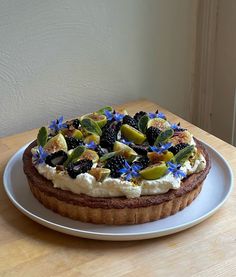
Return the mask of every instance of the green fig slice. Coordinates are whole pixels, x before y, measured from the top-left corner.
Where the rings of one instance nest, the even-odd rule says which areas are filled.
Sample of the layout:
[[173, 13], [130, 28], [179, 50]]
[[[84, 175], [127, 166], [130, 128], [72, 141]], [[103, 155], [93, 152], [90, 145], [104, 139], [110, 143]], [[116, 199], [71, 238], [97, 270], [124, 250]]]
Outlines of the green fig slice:
[[50, 153], [52, 153], [56, 152], [60, 150], [62, 150], [66, 152], [68, 150], [66, 141], [64, 137], [60, 132], [59, 134], [58, 134], [50, 139], [46, 144], [44, 147], [44, 150]]
[[119, 152], [119, 155], [121, 155], [125, 157], [127, 159], [131, 159], [131, 160], [135, 158], [138, 155], [132, 148], [125, 144], [118, 141], [117, 140], [114, 144], [113, 149], [113, 151], [118, 152]]
[[154, 119], [150, 119], [147, 124], [147, 128], [151, 127], [155, 127], [162, 131], [163, 131], [170, 128], [171, 126], [169, 122], [161, 118], [152, 118]]
[[82, 117], [81, 119], [89, 118], [98, 124], [98, 125], [101, 129], [107, 122], [107, 119], [105, 115], [104, 114], [94, 113], [89, 113], [91, 114], [87, 114], [83, 116]]
[[94, 134], [90, 134], [92, 135], [88, 135], [86, 138], [85, 136], [84, 143], [88, 143], [87, 144], [92, 142], [92, 140], [95, 144], [99, 144], [100, 142], [100, 136]]
[[161, 162], [157, 164], [154, 164], [144, 169], [139, 172], [141, 176], [145, 179], [149, 180], [153, 180], [157, 179], [161, 177], [165, 174], [167, 170], [167, 166], [166, 166], [165, 162]]
[[96, 179], [97, 181], [101, 182], [110, 175], [110, 169], [106, 168], [92, 168], [89, 172], [89, 174], [93, 175]]
[[146, 136], [141, 132], [127, 124], [125, 124], [121, 126], [121, 132], [122, 136], [128, 140], [134, 142], [136, 144], [141, 144], [146, 140]]
[[80, 157], [79, 159], [81, 160], [82, 159], [87, 159], [92, 160], [93, 164], [94, 163], [98, 162], [99, 158], [98, 154], [94, 151], [90, 149], [86, 149]]

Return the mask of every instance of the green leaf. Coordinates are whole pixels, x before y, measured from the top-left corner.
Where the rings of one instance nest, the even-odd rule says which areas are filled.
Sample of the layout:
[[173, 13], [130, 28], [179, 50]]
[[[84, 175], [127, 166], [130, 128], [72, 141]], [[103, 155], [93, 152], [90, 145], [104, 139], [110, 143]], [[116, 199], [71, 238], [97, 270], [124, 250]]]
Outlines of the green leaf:
[[84, 128], [87, 132], [98, 135], [99, 136], [101, 136], [102, 135], [102, 131], [98, 124], [96, 122], [89, 118], [84, 118], [83, 120], [82, 118], [81, 124], [82, 128]]
[[112, 152], [108, 153], [104, 155], [100, 158], [100, 162], [103, 162], [111, 158], [116, 155], [117, 155], [117, 152]]
[[37, 137], [37, 142], [38, 146], [40, 146], [44, 147], [47, 142], [48, 136], [48, 131], [46, 127], [41, 127], [39, 130]]
[[163, 143], [173, 136], [174, 132], [173, 129], [169, 128], [171, 129], [168, 129], [164, 131], [161, 132], [158, 136], [154, 144], [155, 146], [159, 144], [157, 143]]
[[149, 120], [149, 119], [148, 115], [143, 115], [140, 119], [138, 123], [138, 127], [141, 132], [145, 133], [147, 128], [147, 124]]
[[97, 111], [96, 113], [104, 115], [105, 114], [105, 110], [111, 111], [112, 113], [113, 109], [113, 108], [109, 106], [107, 106]]
[[64, 166], [67, 167], [67, 166], [70, 162], [74, 162], [73, 161], [78, 159], [84, 152], [86, 148], [83, 146], [80, 146], [76, 147], [73, 151], [68, 157], [66, 161], [64, 162]]
[[192, 145], [188, 145], [190, 146], [187, 146], [178, 152], [172, 159], [173, 162], [177, 164], [184, 164], [185, 161], [188, 160], [194, 150], [194, 146]]

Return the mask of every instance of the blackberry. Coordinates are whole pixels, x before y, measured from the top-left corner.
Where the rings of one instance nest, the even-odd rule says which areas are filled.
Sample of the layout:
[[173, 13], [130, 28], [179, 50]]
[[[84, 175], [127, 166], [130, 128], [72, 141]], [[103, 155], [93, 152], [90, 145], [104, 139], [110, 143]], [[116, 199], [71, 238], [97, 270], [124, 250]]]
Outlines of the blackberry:
[[83, 142], [80, 140], [73, 137], [65, 137], [68, 148], [68, 150], [73, 149], [82, 144]]
[[125, 115], [123, 119], [123, 124], [127, 124], [131, 126], [136, 129], [138, 129], [137, 123], [135, 119], [128, 115]]
[[185, 143], [181, 143], [174, 146], [172, 146], [167, 150], [170, 151], [175, 155], [181, 150], [188, 146], [190, 144]]
[[108, 152], [104, 150], [106, 149], [104, 149], [99, 145], [97, 145], [95, 149], [94, 149], [97, 153], [99, 156], [100, 157], [104, 156], [103, 155], [107, 153]]
[[105, 167], [111, 170], [110, 176], [114, 178], [117, 178], [121, 176], [121, 172], [120, 174], [119, 170], [124, 167], [125, 163], [126, 160], [120, 155], [112, 157], [108, 160]]
[[160, 133], [161, 132], [158, 128], [154, 127], [152, 127], [152, 126], [148, 128], [146, 132], [147, 139], [149, 144], [152, 146], [154, 143], [157, 137]]
[[67, 168], [67, 171], [70, 177], [74, 179], [76, 178], [76, 176], [82, 173], [86, 173], [88, 171], [92, 168], [93, 162], [91, 160], [87, 159], [83, 159], [74, 163], [70, 163]]
[[76, 119], [73, 120], [72, 124], [74, 128], [78, 129], [78, 128], [80, 125], [80, 120], [76, 118]]
[[105, 129], [102, 133], [102, 134], [100, 138], [100, 143], [101, 147], [107, 148], [107, 149], [111, 150], [116, 140], [117, 136], [117, 135], [114, 129], [110, 128]]
[[62, 150], [58, 151], [47, 156], [45, 160], [45, 163], [49, 165], [49, 166], [56, 167], [57, 165], [61, 165], [66, 161], [68, 157], [67, 153]]
[[141, 170], [145, 168], [149, 165], [149, 158], [147, 156], [143, 156], [145, 157], [142, 157], [137, 160], [133, 162], [133, 165], [137, 165], [141, 166], [141, 167], [140, 171]]
[[135, 118], [136, 122], [140, 122], [139, 121], [142, 116], [147, 115], [147, 113], [142, 111], [139, 112], [137, 112], [134, 116], [134, 120]]
[[132, 143], [129, 145], [137, 154], [146, 156], [148, 151], [147, 152], [147, 147], [141, 145], [137, 145]]

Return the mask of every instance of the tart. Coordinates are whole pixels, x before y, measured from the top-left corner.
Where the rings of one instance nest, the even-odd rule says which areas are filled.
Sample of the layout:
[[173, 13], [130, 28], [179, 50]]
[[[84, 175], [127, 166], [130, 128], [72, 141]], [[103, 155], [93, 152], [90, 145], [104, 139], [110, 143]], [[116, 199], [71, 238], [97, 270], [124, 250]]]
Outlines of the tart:
[[89, 223], [117, 225], [126, 224], [139, 224], [157, 220], [175, 214], [190, 204], [197, 197], [201, 190], [211, 166], [210, 159], [204, 145], [178, 124], [171, 124], [162, 112], [149, 113], [141, 111], [132, 116], [125, 111], [118, 113], [111, 107], [106, 107], [98, 111], [77, 118], [63, 123], [63, 117], [53, 121], [49, 127], [43, 127], [39, 130], [37, 139], [28, 146], [23, 155], [23, 161], [24, 171], [33, 195], [46, 207], [63, 216]]

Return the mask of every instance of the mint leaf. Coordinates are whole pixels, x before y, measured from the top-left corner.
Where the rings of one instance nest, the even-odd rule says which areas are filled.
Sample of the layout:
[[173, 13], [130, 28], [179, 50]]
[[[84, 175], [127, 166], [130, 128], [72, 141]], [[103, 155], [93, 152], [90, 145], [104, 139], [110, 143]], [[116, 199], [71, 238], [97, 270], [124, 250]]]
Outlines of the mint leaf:
[[70, 162], [74, 162], [73, 161], [78, 159], [84, 152], [86, 148], [83, 146], [79, 146], [77, 147], [73, 150], [73, 151], [68, 157], [64, 164], [65, 167], [67, 167], [67, 166]]
[[37, 142], [38, 146], [40, 146], [44, 147], [47, 142], [48, 136], [48, 131], [46, 127], [41, 127], [39, 130], [37, 137]]
[[89, 118], [84, 118], [83, 120], [82, 118], [81, 124], [82, 128], [84, 128], [87, 132], [98, 135], [99, 136], [101, 136], [102, 135], [102, 131], [98, 124], [96, 122]]
[[172, 159], [173, 162], [177, 164], [184, 164], [185, 161], [188, 160], [192, 153], [194, 149], [194, 146], [192, 145], [188, 145], [190, 146], [187, 146], [178, 152]]
[[155, 146], [159, 144], [159, 143], [163, 143], [169, 139], [169, 138], [173, 136], [174, 132], [173, 129], [169, 128], [171, 129], [167, 129], [167, 130], [161, 132], [158, 136], [155, 142], [154, 143]]
[[141, 132], [145, 133], [147, 128], [147, 124], [149, 120], [149, 119], [148, 115], [143, 115], [140, 119], [138, 123], [138, 127]]
[[100, 162], [103, 162], [111, 158], [117, 154], [117, 152], [111, 152], [109, 153], [108, 153], [104, 155], [100, 158]]

